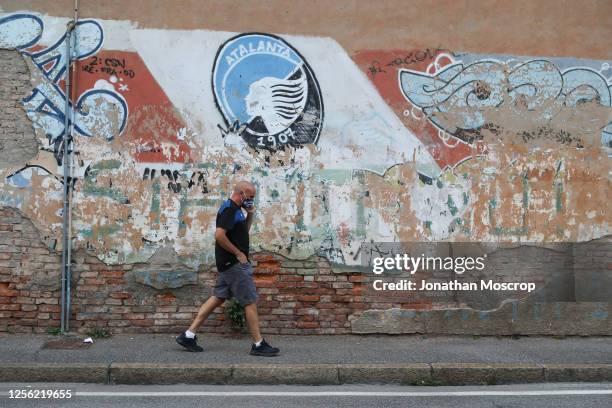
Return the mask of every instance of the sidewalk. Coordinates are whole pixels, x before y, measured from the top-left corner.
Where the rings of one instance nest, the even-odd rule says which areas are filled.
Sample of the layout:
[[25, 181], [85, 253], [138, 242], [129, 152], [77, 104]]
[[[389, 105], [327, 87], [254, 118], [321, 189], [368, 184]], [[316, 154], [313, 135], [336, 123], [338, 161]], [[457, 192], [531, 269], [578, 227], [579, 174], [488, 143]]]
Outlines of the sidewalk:
[[[392, 383], [434, 385], [489, 384], [571, 381], [612, 381], [612, 337], [572, 337], [561, 339], [545, 337], [498, 338], [490, 337], [356, 336], [270, 336], [269, 342], [281, 348], [281, 355], [274, 358], [253, 357], [248, 354], [250, 347], [248, 336], [236, 337], [202, 334], [197, 338], [205, 350], [202, 354], [186, 352], [175, 342], [173, 334], [141, 335], [120, 334], [107, 339], [100, 339], [88, 347], [79, 347], [77, 343], [83, 336], [66, 336], [2, 334], [0, 338], [0, 381], [86, 382], [140, 384], [200, 383], [205, 384], [329, 384], [352, 383]], [[45, 342], [63, 340], [76, 345], [78, 349], [50, 349], [45, 347]]]

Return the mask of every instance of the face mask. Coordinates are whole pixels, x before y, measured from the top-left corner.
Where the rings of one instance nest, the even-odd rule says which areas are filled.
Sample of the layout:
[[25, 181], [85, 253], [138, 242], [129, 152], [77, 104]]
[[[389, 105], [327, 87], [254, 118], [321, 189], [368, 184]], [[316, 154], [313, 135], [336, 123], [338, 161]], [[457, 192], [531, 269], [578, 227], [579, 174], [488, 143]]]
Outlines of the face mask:
[[243, 200], [241, 206], [242, 207], [246, 209], [251, 208], [254, 204], [254, 200], [249, 198], [243, 198]]

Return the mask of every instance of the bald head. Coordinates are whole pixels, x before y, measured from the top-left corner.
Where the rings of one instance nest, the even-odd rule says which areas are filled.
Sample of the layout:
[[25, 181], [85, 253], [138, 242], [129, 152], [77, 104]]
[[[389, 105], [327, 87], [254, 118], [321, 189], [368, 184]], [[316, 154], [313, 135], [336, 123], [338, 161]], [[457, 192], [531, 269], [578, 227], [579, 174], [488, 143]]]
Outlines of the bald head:
[[251, 182], [247, 181], [240, 181], [235, 185], [233, 193], [236, 194], [241, 194], [239, 193], [244, 192], [248, 195], [254, 195], [256, 190], [254, 185]]
[[230, 197], [230, 199], [239, 205], [242, 205], [243, 201], [247, 199], [251, 206], [256, 194], [256, 190], [255, 186], [251, 183], [247, 181], [239, 181], [234, 187], [233, 191]]

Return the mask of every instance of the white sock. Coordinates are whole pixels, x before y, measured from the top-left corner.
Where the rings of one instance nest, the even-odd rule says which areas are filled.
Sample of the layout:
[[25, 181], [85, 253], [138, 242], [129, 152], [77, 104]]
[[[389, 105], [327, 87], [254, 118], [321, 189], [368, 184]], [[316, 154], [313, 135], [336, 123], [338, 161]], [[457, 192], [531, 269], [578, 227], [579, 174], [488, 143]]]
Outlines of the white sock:
[[185, 334], [186, 337], [191, 339], [195, 338], [195, 333], [190, 331], [191, 330], [187, 330], [186, 329]]
[[255, 347], [259, 347], [261, 344], [263, 340], [263, 337], [262, 340], [261, 340], [258, 342], [254, 343]]

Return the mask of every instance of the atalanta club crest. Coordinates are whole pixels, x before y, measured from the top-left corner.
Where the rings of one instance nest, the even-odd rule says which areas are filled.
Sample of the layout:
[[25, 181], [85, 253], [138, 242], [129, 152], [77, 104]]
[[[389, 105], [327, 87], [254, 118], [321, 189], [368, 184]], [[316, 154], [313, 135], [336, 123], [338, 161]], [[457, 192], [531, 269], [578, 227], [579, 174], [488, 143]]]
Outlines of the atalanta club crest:
[[241, 136], [252, 147], [258, 149], [276, 150], [288, 146], [298, 146], [317, 142], [322, 127], [323, 113], [323, 104], [319, 86], [309, 65], [299, 53], [281, 38], [268, 34], [250, 33], [237, 36], [225, 42], [218, 50], [214, 65], [212, 83], [215, 100], [228, 126], [232, 129], [242, 129]]

